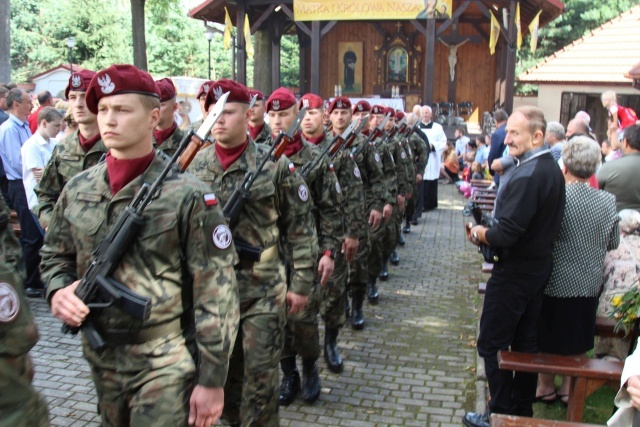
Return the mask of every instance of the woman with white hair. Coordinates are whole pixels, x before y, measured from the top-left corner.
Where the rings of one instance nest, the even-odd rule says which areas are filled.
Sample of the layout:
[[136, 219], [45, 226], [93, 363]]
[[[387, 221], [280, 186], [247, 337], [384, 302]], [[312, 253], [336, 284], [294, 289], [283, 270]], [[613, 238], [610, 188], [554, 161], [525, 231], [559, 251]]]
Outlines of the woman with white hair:
[[[638, 232], [640, 228], [640, 213], [633, 209], [625, 209], [620, 211], [620, 244], [618, 248], [607, 253], [605, 259], [602, 291], [599, 300], [597, 315], [606, 317], [612, 309], [612, 300], [614, 296], [622, 295], [633, 286], [637, 286], [637, 281], [640, 274], [640, 236]], [[624, 360], [628, 353], [629, 343], [619, 338], [596, 337], [594, 352], [597, 357], [609, 357]]]
[[[563, 174], [565, 178], [566, 204], [560, 233], [554, 242], [552, 274], [544, 293], [539, 326], [539, 352], [575, 356], [582, 356], [593, 347], [595, 332], [595, 318], [602, 278], [602, 270], [607, 251], [617, 248], [619, 243], [618, 216], [616, 210], [615, 198], [612, 194], [592, 188], [589, 184], [589, 179], [595, 172], [601, 160], [599, 144], [587, 137], [575, 137], [564, 144], [562, 152]], [[552, 403], [560, 397], [565, 405], [568, 401], [569, 378], [564, 378], [561, 388], [555, 391], [554, 375], [540, 374], [536, 395], [539, 402]]]

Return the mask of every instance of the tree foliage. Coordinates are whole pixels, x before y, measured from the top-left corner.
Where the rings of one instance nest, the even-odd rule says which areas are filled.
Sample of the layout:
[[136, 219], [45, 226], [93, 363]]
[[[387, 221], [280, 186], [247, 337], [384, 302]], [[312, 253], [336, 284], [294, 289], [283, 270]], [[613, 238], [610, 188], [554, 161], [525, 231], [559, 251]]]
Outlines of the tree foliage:
[[[592, 30], [617, 16], [621, 13], [640, 3], [640, 0], [605, 0], [601, 1], [585, 0], [564, 0], [565, 12], [559, 17], [544, 27], [540, 29], [536, 53], [532, 54], [529, 48], [530, 36], [527, 36], [523, 43], [522, 49], [518, 52], [518, 63], [516, 71], [516, 75], [528, 69], [545, 58], [585, 35]], [[529, 84], [517, 84], [516, 92], [520, 94], [529, 94], [537, 91], [537, 86]], [[523, 28], [529, 23], [522, 22]]]

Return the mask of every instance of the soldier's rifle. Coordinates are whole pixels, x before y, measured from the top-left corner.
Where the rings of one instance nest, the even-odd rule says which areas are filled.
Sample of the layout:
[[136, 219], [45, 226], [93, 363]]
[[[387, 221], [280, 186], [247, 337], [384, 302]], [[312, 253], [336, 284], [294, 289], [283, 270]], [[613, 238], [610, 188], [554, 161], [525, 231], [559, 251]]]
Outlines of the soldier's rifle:
[[387, 113], [381, 122], [378, 127], [374, 128], [374, 129], [370, 134], [365, 142], [356, 148], [355, 152], [353, 154], [354, 159], [361, 153], [365, 146], [369, 144], [377, 138], [382, 136], [386, 133], [383, 130], [388, 120], [390, 119], [391, 115], [390, 113]]
[[[114, 280], [112, 276], [125, 254], [129, 251], [145, 223], [144, 211], [161, 188], [169, 172], [176, 169], [174, 165], [190, 143], [204, 141], [223, 110], [229, 94], [225, 93], [218, 101], [198, 130], [188, 132], [181, 141], [177, 150], [153, 183], [144, 183], [131, 202], [125, 208], [93, 253], [94, 259], [75, 290], [75, 294], [90, 308], [90, 313], [79, 328], [63, 325], [62, 332], [76, 334], [82, 328], [92, 349], [101, 350], [105, 345], [105, 341], [96, 328], [93, 321], [96, 311], [113, 306], [140, 320], [146, 320], [150, 317], [151, 300], [132, 291], [124, 285]], [[188, 164], [181, 165], [186, 168]]]
[[269, 151], [268, 155], [265, 156], [255, 171], [248, 171], [241, 186], [235, 189], [231, 196], [223, 208], [223, 213], [228, 222], [229, 226], [233, 229], [244, 206], [250, 197], [250, 190], [255, 180], [259, 175], [268, 160], [277, 161], [284, 152], [288, 143], [294, 139], [294, 135], [298, 130], [303, 119], [306, 113], [307, 107], [301, 109], [289, 129], [285, 132], [280, 131]]
[[[342, 145], [345, 149], [349, 150], [357, 137], [361, 132], [364, 127], [368, 124], [369, 118], [369, 114], [360, 121], [360, 123], [357, 128], [352, 131], [345, 139]], [[340, 150], [332, 150], [331, 155], [331, 160], [338, 154]]]
[[316, 167], [325, 156], [329, 153], [331, 157], [337, 153], [353, 131], [356, 122], [352, 122], [348, 127], [342, 134], [336, 135], [333, 139], [322, 152], [313, 159], [305, 164], [301, 169], [300, 174], [305, 180], [310, 172]]

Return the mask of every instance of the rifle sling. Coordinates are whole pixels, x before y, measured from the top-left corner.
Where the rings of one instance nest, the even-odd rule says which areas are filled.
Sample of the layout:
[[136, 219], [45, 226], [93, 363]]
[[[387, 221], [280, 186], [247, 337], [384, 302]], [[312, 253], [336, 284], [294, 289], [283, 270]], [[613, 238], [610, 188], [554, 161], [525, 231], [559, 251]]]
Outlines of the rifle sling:
[[180, 317], [161, 324], [148, 327], [137, 330], [123, 330], [111, 329], [98, 331], [106, 343], [110, 346], [133, 345], [140, 344], [160, 338], [165, 338], [169, 335], [182, 332], [181, 321]]

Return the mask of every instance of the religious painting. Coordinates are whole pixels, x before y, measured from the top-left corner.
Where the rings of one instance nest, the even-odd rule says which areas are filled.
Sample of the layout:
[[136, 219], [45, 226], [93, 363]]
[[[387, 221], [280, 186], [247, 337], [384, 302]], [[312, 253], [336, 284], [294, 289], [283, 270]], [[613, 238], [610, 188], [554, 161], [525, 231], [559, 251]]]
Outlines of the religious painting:
[[424, 8], [416, 17], [416, 19], [450, 19], [452, 12], [452, 0], [424, 0]]
[[353, 94], [361, 94], [363, 85], [363, 42], [338, 42], [339, 83], [342, 87], [342, 95]]
[[401, 47], [395, 47], [390, 49], [387, 58], [387, 81], [392, 82], [403, 83], [408, 81], [408, 55], [406, 50]]

